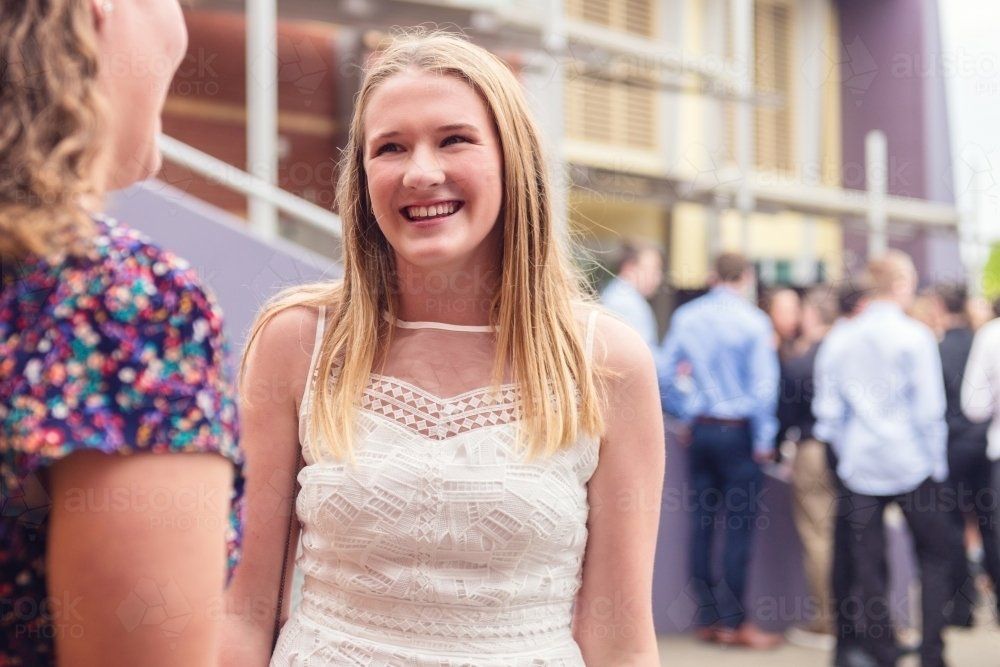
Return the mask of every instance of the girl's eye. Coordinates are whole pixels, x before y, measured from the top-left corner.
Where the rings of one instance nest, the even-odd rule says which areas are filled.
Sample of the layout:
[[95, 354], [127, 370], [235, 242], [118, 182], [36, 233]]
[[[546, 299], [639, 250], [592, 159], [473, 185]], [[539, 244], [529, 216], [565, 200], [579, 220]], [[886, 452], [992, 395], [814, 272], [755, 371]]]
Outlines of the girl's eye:
[[395, 152], [399, 149], [399, 145], [394, 143], [387, 143], [377, 148], [374, 154], [376, 156], [380, 155], [386, 152]]
[[448, 145], [459, 142], [468, 142], [468, 139], [460, 135], [452, 135], [443, 140], [442, 143], [443, 146]]

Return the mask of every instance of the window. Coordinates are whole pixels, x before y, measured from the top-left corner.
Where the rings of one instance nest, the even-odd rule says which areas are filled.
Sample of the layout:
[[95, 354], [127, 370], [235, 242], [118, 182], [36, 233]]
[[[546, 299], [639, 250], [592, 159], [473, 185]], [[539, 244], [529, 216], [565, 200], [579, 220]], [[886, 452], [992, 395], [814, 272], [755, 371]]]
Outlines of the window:
[[755, 89], [759, 98], [755, 113], [755, 150], [757, 166], [760, 170], [792, 174], [795, 170], [794, 156], [793, 71], [793, 40], [792, 7], [781, 0], [756, 0], [754, 8], [754, 81]]
[[566, 0], [566, 13], [568, 17], [619, 31], [650, 38], [656, 36], [655, 23], [655, 5], [653, 0]]
[[567, 79], [565, 86], [566, 133], [568, 138], [641, 150], [655, 151], [657, 147], [657, 128], [656, 99], [657, 91], [650, 87], [619, 81], [608, 81], [586, 76]]

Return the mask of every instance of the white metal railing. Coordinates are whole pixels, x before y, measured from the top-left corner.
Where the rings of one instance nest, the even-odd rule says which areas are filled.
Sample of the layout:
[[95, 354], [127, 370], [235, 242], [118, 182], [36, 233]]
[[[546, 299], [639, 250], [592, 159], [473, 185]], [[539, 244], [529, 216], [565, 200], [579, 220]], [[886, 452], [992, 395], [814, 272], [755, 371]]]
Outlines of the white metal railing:
[[[246, 156], [247, 172], [274, 186], [277, 182], [278, 160], [278, 106], [277, 0], [245, 0], [246, 22], [246, 70], [245, 74], [247, 111], [246, 134]], [[252, 227], [269, 237], [277, 235], [278, 210], [263, 198], [252, 196], [248, 200], [248, 218]]]
[[[339, 217], [330, 211], [265, 181], [242, 170], [169, 136], [161, 134], [158, 138], [159, 146], [165, 158], [187, 168], [212, 181], [236, 191], [248, 197], [264, 201], [293, 218], [338, 238], [342, 237], [342, 225]], [[250, 228], [256, 234], [268, 240], [275, 238], [277, 231], [269, 227], [256, 228], [251, 224]]]

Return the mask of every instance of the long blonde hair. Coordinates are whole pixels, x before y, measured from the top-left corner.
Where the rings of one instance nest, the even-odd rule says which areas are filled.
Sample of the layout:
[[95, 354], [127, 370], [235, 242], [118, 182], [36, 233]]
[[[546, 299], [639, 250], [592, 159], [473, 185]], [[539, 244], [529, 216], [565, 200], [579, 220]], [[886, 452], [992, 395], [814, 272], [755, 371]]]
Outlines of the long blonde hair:
[[[383, 310], [396, 317], [394, 254], [373, 216], [363, 164], [364, 116], [375, 90], [390, 77], [410, 69], [455, 77], [469, 84], [483, 100], [498, 130], [503, 161], [502, 246], [498, 259], [501, 269], [499, 288], [491, 303], [491, 323], [497, 327], [497, 348], [491, 383], [498, 388], [509, 358], [521, 398], [518, 440], [530, 457], [550, 454], [573, 443], [583, 432], [596, 436], [604, 430], [599, 387], [601, 380], [585, 351], [573, 308], [588, 300], [582, 289], [582, 277], [567, 257], [554, 227], [549, 178], [536, 126], [516, 77], [498, 57], [458, 36], [439, 32], [402, 34], [393, 38], [372, 60], [363, 78], [341, 167], [336, 199], [343, 225], [343, 281], [288, 289], [264, 307], [248, 338], [247, 351], [274, 316], [294, 306], [326, 306], [332, 315], [318, 353], [317, 376], [323, 379], [338, 371], [338, 382], [318, 381], [312, 395], [310, 441], [325, 443], [334, 457], [351, 459], [355, 412], [373, 369], [379, 341], [390, 341], [391, 325], [380, 316]], [[247, 357], [245, 353], [241, 377], [246, 373]]]
[[0, 18], [0, 167], [0, 258], [8, 259], [34, 255], [45, 256], [73, 249], [92, 230], [90, 218], [78, 205], [81, 195], [96, 195], [98, 186], [94, 180], [101, 152], [105, 102], [98, 89], [98, 61], [97, 38], [89, 3], [78, 0], [26, 0], [4, 3]]

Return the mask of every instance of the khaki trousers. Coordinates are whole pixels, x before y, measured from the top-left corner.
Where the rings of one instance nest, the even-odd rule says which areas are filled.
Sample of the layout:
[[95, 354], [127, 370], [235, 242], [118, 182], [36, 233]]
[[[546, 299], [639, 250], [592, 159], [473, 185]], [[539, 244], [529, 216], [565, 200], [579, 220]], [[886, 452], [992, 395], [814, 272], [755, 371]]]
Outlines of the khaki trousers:
[[825, 444], [809, 439], [798, 444], [792, 470], [793, 517], [803, 548], [803, 564], [810, 592], [810, 603], [805, 610], [809, 619], [808, 629], [818, 632], [833, 633], [831, 583], [836, 494], [833, 477], [829, 468]]

